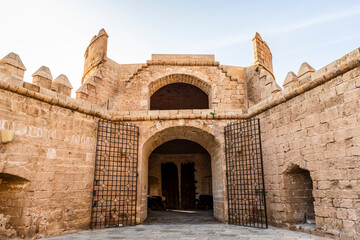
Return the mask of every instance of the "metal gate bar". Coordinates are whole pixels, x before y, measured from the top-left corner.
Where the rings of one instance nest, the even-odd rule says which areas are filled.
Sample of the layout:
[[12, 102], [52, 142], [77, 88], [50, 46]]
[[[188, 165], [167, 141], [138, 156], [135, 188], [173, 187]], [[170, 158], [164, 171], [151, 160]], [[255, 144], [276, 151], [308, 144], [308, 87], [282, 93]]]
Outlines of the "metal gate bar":
[[225, 145], [226, 167], [228, 202], [228, 207], [229, 223], [232, 224], [261, 228], [268, 228], [267, 218], [264, 179], [263, 165], [261, 144], [260, 127], [260, 120], [254, 119], [243, 120], [232, 123], [225, 127]]
[[99, 120], [98, 124], [96, 152], [92, 207], [90, 228], [116, 227], [124, 225], [134, 225], [136, 222], [137, 186], [138, 150], [138, 143], [139, 131], [138, 127], [124, 123], [104, 120]]

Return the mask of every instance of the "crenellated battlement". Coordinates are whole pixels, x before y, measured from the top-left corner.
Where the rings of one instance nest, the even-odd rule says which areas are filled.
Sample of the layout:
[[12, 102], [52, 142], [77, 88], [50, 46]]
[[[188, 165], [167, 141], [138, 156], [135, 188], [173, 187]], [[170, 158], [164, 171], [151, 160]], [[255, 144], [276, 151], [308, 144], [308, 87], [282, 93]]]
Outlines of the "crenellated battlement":
[[6, 56], [0, 60], [0, 75], [9, 81], [12, 79], [12, 83], [18, 86], [27, 86], [31, 89], [45, 89], [50, 90], [47, 92], [54, 92], [70, 97], [71, 93], [72, 86], [70, 82], [64, 74], [59, 75], [53, 82], [53, 77], [49, 68], [45, 66], [41, 66], [32, 76], [32, 84], [24, 82], [24, 73], [26, 69], [20, 57], [15, 53], [10, 53]]
[[85, 59], [84, 66], [84, 72], [82, 80], [81, 84], [82, 82], [83, 84], [84, 79], [88, 73], [88, 72], [94, 68], [99, 64], [106, 58], [107, 54], [107, 47], [108, 35], [104, 29], [101, 29], [97, 35], [96, 35], [92, 38], [90, 43], [86, 50], [84, 55]]
[[[358, 48], [348, 54], [328, 65], [316, 71], [307, 63], [303, 63], [298, 72], [299, 78], [294, 72], [289, 72], [283, 85], [284, 89], [275, 91], [269, 96], [256, 104], [252, 105], [246, 112], [241, 109], [230, 109], [180, 110], [133, 110], [125, 111], [113, 109], [108, 110], [106, 106], [103, 106], [80, 99], [72, 99], [70, 93], [72, 87], [66, 76], [62, 74], [52, 81], [52, 76], [49, 68], [44, 66], [40, 67], [33, 75], [33, 83], [29, 83], [19, 79], [18, 72], [13, 73], [5, 69], [4, 65], [0, 65], [0, 88], [6, 90], [51, 104], [55, 105], [108, 120], [135, 121], [183, 119], [211, 119], [215, 120], [232, 119], [239, 119], [250, 118], [306, 92], [335, 78], [352, 69], [360, 66], [360, 48]], [[17, 65], [23, 66], [19, 56], [12, 54], [17, 60]], [[228, 70], [224, 70], [228, 67], [220, 66], [228, 75]], [[95, 84], [91, 79], [88, 84]], [[100, 76], [93, 75], [96, 77], [100, 79]], [[3, 64], [7, 61], [0, 61]], [[263, 75], [268, 76], [263, 71]]]
[[2, 59], [0, 61], [0, 73], [3, 73], [7, 75], [11, 75], [16, 78], [20, 80], [22, 80], [24, 76], [24, 71], [25, 73], [26, 69], [19, 56], [15, 53], [11, 52]]
[[254, 64], [258, 64], [260, 65], [272, 74], [273, 74], [272, 55], [269, 47], [265, 41], [264, 42], [260, 35], [260, 34], [256, 32], [256, 33], [252, 41], [253, 41], [254, 57]]
[[[360, 233], [355, 227], [357, 219], [350, 215], [357, 211], [359, 178], [360, 117], [360, 47], [317, 71], [306, 62], [301, 65], [297, 73], [288, 72], [282, 88], [276, 83], [272, 70], [272, 57], [269, 47], [257, 32], [253, 40], [255, 61], [247, 67], [222, 65], [216, 61], [214, 55], [195, 55], [155, 54], [146, 63], [120, 64], [107, 57], [107, 33], [102, 29], [91, 41], [85, 52], [84, 74], [81, 86], [76, 92], [76, 99], [71, 98], [72, 84], [63, 73], [54, 78], [49, 67], [43, 66], [33, 73], [32, 78], [24, 80], [25, 67], [17, 53], [10, 53], [0, 61], [0, 200], [1, 236], [8, 238], [24, 238], [29, 239], [53, 236], [88, 229], [94, 221], [90, 214], [100, 210], [106, 214], [94, 219], [105, 226], [112, 217], [133, 217], [132, 224], [142, 223], [147, 217], [149, 189], [161, 190], [160, 161], [155, 164], [151, 156], [156, 149], [174, 140], [187, 140], [198, 144], [205, 149], [209, 164], [196, 165], [198, 174], [205, 165], [207, 169], [199, 179], [207, 194], [213, 195], [213, 216], [224, 223], [234, 216], [229, 207], [230, 201], [238, 201], [243, 193], [250, 194], [251, 189], [236, 190], [229, 182], [229, 173], [238, 171], [230, 165], [237, 165], [249, 172], [261, 169], [266, 187], [266, 194], [262, 200], [256, 197], [261, 191], [254, 189], [253, 198], [242, 203], [254, 212], [265, 213], [257, 207], [260, 201], [266, 203], [269, 224], [334, 238], [355, 239]], [[100, 191], [106, 191], [106, 201], [136, 208], [136, 214], [109, 207]], [[193, 161], [194, 156], [184, 146], [184, 155], [177, 154], [178, 164]], [[239, 179], [242, 186], [258, 186], [259, 182]], [[315, 226], [305, 229], [304, 217]], [[164, 161], [175, 161], [162, 151]], [[136, 181], [126, 181], [127, 174], [136, 177]], [[115, 188], [108, 186], [124, 186], [116, 189], [116, 195], [107, 193], [109, 189], [115, 193]], [[256, 156], [260, 157], [261, 163], [251, 164]], [[230, 190], [237, 193], [230, 197], [226, 192]], [[134, 189], [130, 198], [129, 189]]]
[[[254, 44], [255, 62], [247, 67], [240, 67], [221, 65], [216, 61], [214, 55], [168, 54], [153, 54], [152, 59], [143, 64], [118, 64], [113, 60], [106, 58], [106, 54], [108, 34], [103, 28], [91, 41], [85, 53], [85, 65], [93, 66], [87, 70], [87, 76], [81, 86], [76, 92], [76, 98], [85, 102], [107, 109], [119, 112], [130, 111], [149, 111], [149, 109], [132, 104], [133, 109], [109, 108], [109, 99], [121, 93], [128, 92], [136, 97], [145, 94], [155, 94], [147, 88], [154, 82], [140, 83], [138, 79], [147, 78], [155, 74], [154, 79], [166, 76], [166, 72], [157, 76], [155, 72], [160, 73], [162, 68], [167, 69], [168, 74], [173, 73], [184, 74], [205, 71], [195, 77], [205, 79], [204, 83], [213, 85], [211, 78], [218, 78], [231, 83], [226, 91], [234, 90], [232, 94], [219, 95], [219, 91], [211, 88], [206, 92], [211, 96], [212, 103], [210, 108], [219, 111], [226, 109], [233, 111], [239, 110], [244, 114], [248, 112], [258, 112], [257, 108], [262, 109], [266, 105], [272, 106], [274, 102], [281, 102], [294, 95], [298, 94], [323, 82], [328, 76], [329, 72], [339, 72], [338, 67], [345, 63], [356, 66], [358, 48], [342, 58], [317, 71], [305, 62], [300, 67], [297, 74], [293, 72], [288, 73], [281, 89], [277, 84], [272, 73], [271, 54], [268, 46], [257, 32], [253, 40]], [[54, 79], [49, 68], [42, 65], [33, 75], [32, 84], [23, 82], [25, 67], [19, 56], [14, 53], [10, 53], [0, 60], [0, 73], [3, 79], [11, 80], [11, 84], [18, 87], [23, 87], [31, 91], [52, 97], [64, 95], [70, 99], [72, 86], [67, 77], [62, 74]], [[229, 104], [222, 107], [216, 107], [225, 100], [217, 100], [218, 96], [225, 97], [240, 94], [245, 100], [238, 98], [240, 102], [247, 103], [245, 107], [236, 108]], [[210, 69], [217, 69], [218, 73], [207, 80], [206, 73]], [[130, 85], [139, 86], [139, 92]], [[146, 106], [147, 102], [143, 101], [139, 106]], [[92, 63], [88, 65], [90, 57]], [[114, 106], [114, 101], [110, 105]]]

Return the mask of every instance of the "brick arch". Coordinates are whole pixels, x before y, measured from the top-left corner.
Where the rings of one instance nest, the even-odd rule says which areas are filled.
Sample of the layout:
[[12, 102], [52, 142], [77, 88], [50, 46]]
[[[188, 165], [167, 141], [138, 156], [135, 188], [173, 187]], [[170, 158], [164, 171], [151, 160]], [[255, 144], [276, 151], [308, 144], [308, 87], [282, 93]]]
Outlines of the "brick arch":
[[190, 126], [173, 126], [175, 127], [170, 127], [156, 133], [152, 136], [144, 143], [143, 148], [143, 154], [147, 159], [154, 150], [159, 146], [166, 142], [177, 139], [182, 139], [189, 140], [195, 142], [199, 144], [207, 150], [211, 156], [215, 155], [219, 144], [213, 135], [199, 128], [194, 127]]
[[149, 98], [158, 90], [163, 87], [169, 84], [176, 83], [186, 83], [197, 87], [207, 94], [210, 99], [211, 93], [211, 85], [204, 81], [192, 75], [184, 74], [171, 74], [157, 79], [149, 84]]
[[210, 133], [197, 127], [189, 126], [172, 126], [159, 131], [154, 134], [147, 139], [142, 146], [140, 157], [140, 163], [139, 186], [140, 192], [138, 193], [140, 197], [138, 199], [139, 203], [138, 206], [139, 218], [140, 223], [146, 219], [147, 211], [147, 200], [148, 178], [148, 159], [152, 152], [159, 146], [166, 142], [177, 139], [189, 140], [198, 143], [207, 150], [211, 157], [212, 184], [213, 188], [214, 208], [214, 216], [221, 221], [226, 221], [225, 200], [225, 188], [223, 179], [225, 178], [223, 166], [224, 166], [223, 161], [224, 156], [221, 150], [222, 146], [219, 140]]

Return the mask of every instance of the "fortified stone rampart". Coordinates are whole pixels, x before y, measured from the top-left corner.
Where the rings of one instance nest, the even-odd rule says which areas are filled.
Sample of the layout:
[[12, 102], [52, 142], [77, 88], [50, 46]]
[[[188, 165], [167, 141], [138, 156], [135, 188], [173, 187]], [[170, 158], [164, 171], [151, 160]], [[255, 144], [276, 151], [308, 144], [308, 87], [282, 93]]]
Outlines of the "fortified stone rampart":
[[[1, 111], [0, 129], [12, 130], [15, 134], [14, 140], [10, 143], [4, 144], [0, 143], [0, 190], [0, 209], [2, 222], [0, 230], [2, 236], [11, 237], [30, 238], [57, 235], [63, 232], [72, 232], [88, 228], [89, 217], [91, 202], [91, 194], [93, 177], [96, 136], [96, 118], [85, 114], [74, 111], [23, 95], [1, 89]], [[37, 93], [22, 87], [22, 90], [33, 96]]]
[[[297, 218], [296, 214], [301, 211], [297, 207], [301, 198], [293, 199], [293, 188], [305, 199], [304, 181], [295, 179], [300, 175], [298, 168], [309, 172], [312, 183], [316, 229], [306, 229], [311, 233], [321, 231], [331, 238], [331, 235], [338, 236], [343, 239], [359, 236], [359, 203], [360, 170], [359, 166], [360, 140], [359, 114], [360, 106], [360, 83], [359, 48], [349, 54], [327, 66], [311, 74], [309, 82], [293, 90], [298, 95], [257, 115], [261, 120], [265, 174], [268, 192], [267, 199], [272, 223], [282, 226], [286, 225], [291, 229], [297, 229], [304, 230], [302, 226], [289, 225]], [[286, 87], [283, 92], [290, 91]]]
[[[65, 76], [61, 75], [48, 85], [51, 74], [45, 67], [33, 77], [40, 77], [33, 84], [23, 81], [24, 65], [16, 54], [10, 54], [0, 61], [0, 130], [9, 130], [15, 132], [14, 141], [0, 144], [0, 234], [6, 237], [35, 238], [51, 236], [88, 229], [90, 224], [96, 146], [97, 120], [102, 119], [132, 123], [139, 127], [137, 218], [138, 224], [146, 219], [147, 211], [148, 163], [150, 154], [163, 143], [180, 138], [196, 142], [206, 149], [211, 158], [212, 184], [212, 193], [214, 197], [214, 216], [224, 222], [228, 222], [224, 129], [227, 124], [242, 119], [254, 117], [260, 118], [268, 217], [270, 224], [339, 239], [357, 239], [360, 235], [359, 213], [360, 175], [360, 131], [360, 48], [356, 49], [338, 60], [316, 71], [308, 64], [303, 64], [297, 74], [289, 73], [284, 83], [284, 90], [278, 87], [270, 70], [269, 60], [245, 68], [219, 65], [212, 55], [185, 55], [181, 56], [155, 55], [146, 64], [120, 65], [106, 57], [107, 34], [102, 30], [93, 40], [87, 51], [83, 84], [77, 92], [77, 99], [70, 98], [71, 89]], [[152, 94], [162, 87], [179, 82], [196, 86], [209, 96], [209, 107], [204, 109], [149, 110], [149, 101]], [[316, 228], [311, 229], [295, 224], [314, 213]], [[312, 201], [314, 208], [313, 213], [309, 209]]]

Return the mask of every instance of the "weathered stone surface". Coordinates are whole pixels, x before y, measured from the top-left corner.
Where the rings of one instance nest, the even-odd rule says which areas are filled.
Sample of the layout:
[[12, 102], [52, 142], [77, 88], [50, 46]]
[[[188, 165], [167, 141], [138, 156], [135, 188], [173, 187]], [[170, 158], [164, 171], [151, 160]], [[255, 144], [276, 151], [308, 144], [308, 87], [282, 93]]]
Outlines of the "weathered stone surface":
[[8, 75], [13, 76], [23, 81], [24, 73], [26, 70], [26, 69], [20, 58], [18, 54], [11, 52], [2, 59], [0, 61], [0, 73], [2, 72]]
[[51, 72], [49, 68], [45, 66], [41, 66], [35, 73], [33, 73], [32, 77], [38, 76], [48, 79], [52, 81], [53, 78]]
[[[14, 141], [6, 144], [0, 154], [0, 160], [7, 162], [0, 170], [0, 178], [4, 179], [0, 186], [0, 210], [7, 222], [8, 230], [0, 233], [10, 237], [22, 237], [33, 238], [37, 236], [52, 235], [57, 234], [61, 231], [71, 231], [71, 229], [86, 229], [90, 218], [91, 195], [95, 150], [96, 134], [94, 130], [96, 126], [96, 119], [88, 116], [46, 103], [6, 91], [1, 90], [0, 97], [2, 103], [7, 99], [11, 99], [11, 104], [7, 107], [0, 103], [0, 128], [15, 131]], [[2, 177], [6, 176], [16, 176], [7, 180]]]
[[56, 78], [55, 79], [53, 82], [53, 84], [60, 85], [62, 85], [71, 89], [73, 88], [71, 84], [66, 75], [62, 74], [60, 75]]
[[254, 64], [258, 64], [263, 66], [265, 68], [270, 72], [273, 73], [272, 59], [272, 55], [270, 50], [266, 42], [264, 41], [263, 40], [258, 32], [256, 32], [256, 33], [252, 41], [253, 41], [254, 55]]
[[108, 35], [104, 29], [101, 29], [98, 34], [93, 37], [90, 43], [85, 52], [84, 74], [88, 73], [92, 68], [96, 66], [106, 58], [107, 52], [107, 47]]
[[305, 63], [302, 63], [300, 67], [297, 75], [299, 76], [297, 77], [300, 77], [305, 74], [308, 73], [316, 72], [315, 71], [315, 69], [310, 66], [307, 62], [303, 62]]
[[305, 83], [310, 81], [311, 79], [311, 75], [314, 71], [315, 73], [315, 69], [310, 66], [307, 62], [303, 62], [305, 63], [302, 63], [299, 69], [298, 74], [297, 74], [300, 85], [304, 84]]
[[289, 72], [287, 75], [283, 84], [284, 87], [288, 87], [293, 84], [297, 82], [298, 80], [298, 79], [295, 73], [293, 72]]
[[71, 92], [72, 86], [70, 82], [66, 76], [67, 75], [61, 74], [52, 82], [52, 89], [55, 90], [55, 91], [67, 96], [71, 96]]
[[20, 58], [18, 54], [11, 52], [2, 59], [1, 58], [0, 63], [4, 64], [8, 64], [20, 69], [24, 71], [26, 71], [26, 69]]
[[[226, 225], [218, 222], [212, 218], [211, 212], [205, 211], [178, 212], [166, 211], [168, 212], [151, 211], [145, 223], [137, 226], [122, 228], [105, 229], [99, 230], [86, 231], [79, 233], [60, 236], [48, 239], [64, 240], [69, 238], [78, 239], [90, 239], [99, 240], [111, 238], [138, 239], [187, 239], [191, 240], [202, 239], [224, 239], [228, 240], [235, 239], [245, 239], [254, 240], [263, 239], [306, 240], [310, 239], [319, 240], [325, 240], [330, 238], [310, 235], [305, 233], [296, 232], [273, 227], [269, 227], [269, 229], [257, 229], [233, 225]], [[307, 228], [309, 234], [312, 228]], [[306, 228], [305, 225], [300, 227]]]
[[[349, 219], [346, 211], [336, 203], [346, 201], [348, 208], [355, 210], [355, 206], [349, 203], [355, 201], [357, 197], [350, 182], [358, 183], [358, 178], [349, 175], [349, 167], [353, 165], [355, 173], [360, 174], [358, 153], [350, 152], [354, 145], [352, 140], [357, 137], [359, 126], [359, 102], [354, 98], [348, 98], [350, 105], [341, 100], [332, 100], [344, 95], [348, 96], [354, 91], [359, 93], [359, 89], [354, 84], [360, 73], [359, 66], [351, 71], [290, 100], [258, 115], [261, 120], [263, 147], [263, 153], [265, 161], [265, 181], [271, 185], [268, 196], [268, 210], [273, 222], [277, 222], [280, 225], [293, 219], [295, 213], [300, 214], [299, 203], [294, 204], [290, 201], [304, 185], [304, 181], [296, 182], [293, 175], [290, 180], [282, 169], [286, 169], [293, 164], [299, 165], [302, 169], [309, 171], [313, 186], [312, 193], [314, 197], [314, 210], [316, 221], [316, 227], [320, 230], [340, 235], [354, 222], [348, 223], [343, 220]], [[345, 82], [348, 87], [342, 86], [347, 90], [339, 89], [338, 95], [336, 89]], [[359, 236], [358, 232], [346, 233], [352, 236]], [[280, 203], [284, 208], [278, 208]], [[344, 109], [348, 112], [344, 116]]]
[[[77, 92], [77, 99], [71, 99], [69, 94], [60, 89], [49, 90], [56, 86], [72, 87], [63, 75], [53, 81], [49, 68], [42, 67], [34, 75], [36, 85], [20, 81], [0, 64], [0, 129], [15, 131], [13, 142], [0, 145], [0, 232], [7, 238], [36, 238], [74, 232], [89, 228], [94, 175], [97, 125], [99, 119], [126, 121], [139, 127], [138, 161], [137, 223], [144, 222], [147, 216], [148, 175], [159, 177], [159, 173], [149, 168], [149, 156], [161, 144], [177, 139], [183, 139], [199, 143], [210, 154], [210, 166], [204, 163], [199, 156], [193, 156], [201, 167], [197, 176], [203, 177], [211, 172], [214, 209], [213, 214], [219, 220], [226, 222], [229, 218], [227, 193], [224, 127], [229, 123], [255, 116], [260, 119], [267, 206], [269, 223], [291, 229], [317, 234], [356, 239], [360, 234], [359, 222], [360, 160], [359, 156], [360, 142], [359, 117], [360, 101], [360, 51], [357, 49], [316, 72], [306, 64], [299, 70], [299, 86], [294, 85], [281, 91], [270, 70], [271, 54], [266, 44], [257, 33], [254, 39], [259, 62], [248, 67], [239, 67], [219, 65], [208, 55], [166, 55], [156, 56], [146, 64], [119, 64], [106, 57], [107, 33], [101, 30], [88, 47], [85, 58], [85, 69], [81, 87]], [[149, 110], [150, 98], [159, 89], [170, 84], [180, 82], [197, 87], [208, 96], [210, 105], [208, 109], [181, 109]], [[199, 180], [198, 189], [203, 193], [210, 193], [203, 190], [210, 185]], [[313, 221], [315, 226], [309, 229], [299, 223], [306, 220]], [[295, 74], [291, 73], [286, 82], [297, 83]], [[155, 156], [156, 169], [165, 157]], [[180, 161], [180, 156], [170, 156]]]
[[49, 89], [51, 89], [52, 83], [53, 78], [49, 68], [45, 66], [42, 66], [32, 75], [33, 79], [32, 83], [38, 86], [43, 87]]

